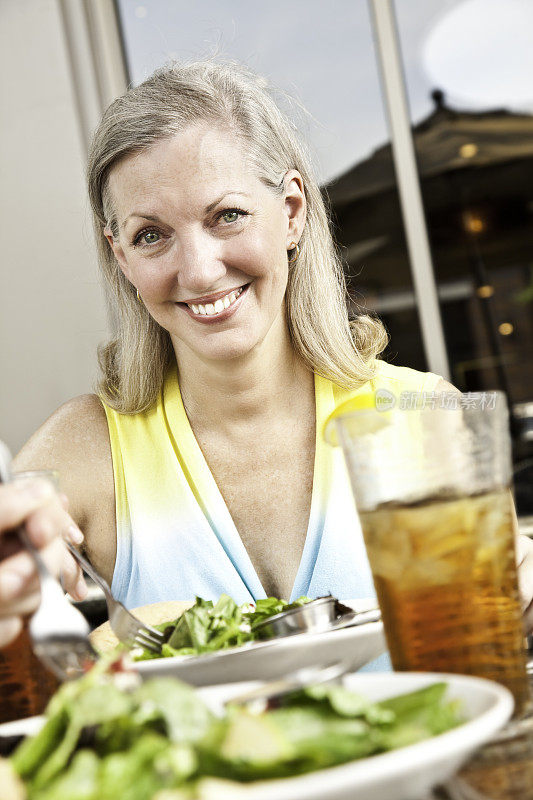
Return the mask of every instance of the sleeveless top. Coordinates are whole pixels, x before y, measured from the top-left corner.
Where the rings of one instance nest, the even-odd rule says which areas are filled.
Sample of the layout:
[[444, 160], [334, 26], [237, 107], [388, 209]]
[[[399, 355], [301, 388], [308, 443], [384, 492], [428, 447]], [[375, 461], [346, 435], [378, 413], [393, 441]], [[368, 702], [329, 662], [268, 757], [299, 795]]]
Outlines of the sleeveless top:
[[[197, 596], [214, 600], [225, 592], [239, 604], [266, 596], [256, 572], [191, 428], [181, 398], [177, 370], [175, 365], [168, 372], [157, 402], [148, 410], [132, 415], [118, 413], [104, 404], [110, 435], [116, 500], [117, 552], [112, 585], [114, 596], [130, 608], [165, 600], [189, 600]], [[322, 433], [324, 422], [336, 405], [354, 395], [383, 389], [398, 398], [402, 392], [432, 392], [441, 378], [431, 373], [423, 373], [378, 361], [376, 378], [354, 391], [343, 390], [325, 378], [315, 375], [316, 447], [311, 507], [305, 544], [290, 599], [304, 595], [311, 597], [332, 594], [342, 600], [376, 597], [360, 526], [341, 449], [325, 444]]]

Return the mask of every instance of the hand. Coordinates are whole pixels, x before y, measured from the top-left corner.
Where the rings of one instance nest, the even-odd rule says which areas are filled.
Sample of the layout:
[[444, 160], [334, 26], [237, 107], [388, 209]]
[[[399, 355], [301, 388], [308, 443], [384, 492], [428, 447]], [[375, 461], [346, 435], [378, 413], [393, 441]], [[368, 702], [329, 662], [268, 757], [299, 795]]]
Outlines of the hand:
[[87, 589], [81, 571], [62, 541], [62, 535], [77, 545], [83, 541], [83, 536], [66, 511], [66, 498], [58, 495], [52, 485], [45, 480], [29, 480], [0, 485], [0, 648], [16, 638], [22, 627], [22, 615], [32, 613], [38, 605], [40, 596], [38, 575], [32, 557], [22, 549], [14, 530], [23, 523], [32, 542], [40, 551], [45, 563], [52, 573], [61, 577], [64, 588], [75, 599], [81, 600], [87, 595]]
[[517, 558], [519, 586], [522, 604], [524, 629], [527, 634], [533, 632], [533, 541], [527, 535], [519, 535], [516, 540]]

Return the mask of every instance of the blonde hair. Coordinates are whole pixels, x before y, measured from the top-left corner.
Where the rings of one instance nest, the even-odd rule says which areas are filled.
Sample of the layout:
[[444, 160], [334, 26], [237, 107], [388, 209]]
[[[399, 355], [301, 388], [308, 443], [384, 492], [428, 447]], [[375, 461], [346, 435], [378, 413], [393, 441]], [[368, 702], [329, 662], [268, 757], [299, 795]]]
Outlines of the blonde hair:
[[172, 64], [158, 70], [144, 82], [113, 102], [106, 111], [93, 139], [88, 162], [88, 190], [93, 213], [100, 264], [111, 303], [117, 314], [117, 335], [99, 350], [99, 361], [103, 375], [98, 387], [100, 396], [109, 405], [122, 413], [134, 413], [148, 408], [156, 399], [173, 352], [169, 334], [156, 323], [137, 299], [136, 290], [124, 276], [103, 233], [105, 225], [118, 235], [108, 184], [111, 170], [123, 158], [183, 131], [186, 126], [202, 121], [230, 126], [244, 143], [252, 165], [265, 185], [277, 192], [283, 192], [283, 177], [288, 170], [295, 169], [302, 175], [307, 204], [307, 218], [299, 244], [299, 257], [290, 265], [286, 297], [287, 320], [294, 347], [309, 368], [345, 388], [355, 388], [375, 375], [375, 359], [387, 344], [387, 335], [381, 321], [368, 315], [360, 315], [350, 323], [347, 312], [344, 274], [330, 231], [328, 217], [321, 192], [312, 170], [308, 154], [293, 125], [280, 110], [264, 80], [239, 65], [205, 61], [187, 64]]

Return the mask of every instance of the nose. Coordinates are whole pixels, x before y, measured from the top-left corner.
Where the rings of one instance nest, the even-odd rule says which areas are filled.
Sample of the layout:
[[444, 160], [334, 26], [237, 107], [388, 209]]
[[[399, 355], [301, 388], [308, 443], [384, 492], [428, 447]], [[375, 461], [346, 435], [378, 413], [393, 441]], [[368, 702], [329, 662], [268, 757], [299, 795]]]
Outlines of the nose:
[[223, 278], [227, 271], [222, 256], [220, 243], [212, 239], [204, 231], [193, 236], [188, 236], [186, 240], [181, 240], [177, 276], [178, 285], [184, 290], [193, 292], [197, 294], [206, 293], [216, 287], [218, 281]]

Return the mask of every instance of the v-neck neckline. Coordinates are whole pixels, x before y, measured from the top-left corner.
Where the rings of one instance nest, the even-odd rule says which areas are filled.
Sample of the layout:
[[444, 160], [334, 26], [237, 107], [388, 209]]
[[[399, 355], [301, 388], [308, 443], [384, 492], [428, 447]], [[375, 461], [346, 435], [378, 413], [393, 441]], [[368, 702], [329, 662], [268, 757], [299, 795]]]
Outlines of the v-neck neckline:
[[[210, 526], [253, 597], [267, 597], [266, 593], [246, 547], [238, 531], [219, 488], [192, 429], [183, 402], [179, 385], [177, 368], [173, 367], [167, 376], [164, 387], [163, 406], [168, 425], [176, 446], [176, 454], [197, 501]], [[323, 423], [333, 408], [334, 398], [331, 382], [314, 373], [315, 404], [315, 450], [311, 504], [305, 541], [289, 600], [306, 593], [313, 576], [313, 571], [323, 532], [325, 499], [327, 495], [331, 473], [331, 449], [324, 441], [322, 435]]]

